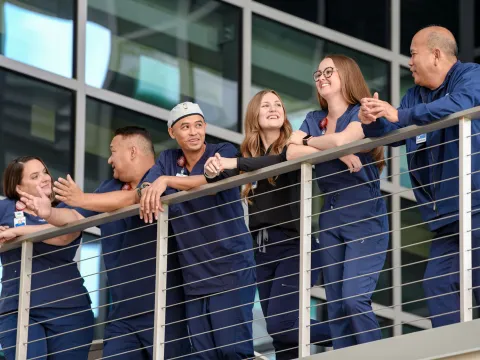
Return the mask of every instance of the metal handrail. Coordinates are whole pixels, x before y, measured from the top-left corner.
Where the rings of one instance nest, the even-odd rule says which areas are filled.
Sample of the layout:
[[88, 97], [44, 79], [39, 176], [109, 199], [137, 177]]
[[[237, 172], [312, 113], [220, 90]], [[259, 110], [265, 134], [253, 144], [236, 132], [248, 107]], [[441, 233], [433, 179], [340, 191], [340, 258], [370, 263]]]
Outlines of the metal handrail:
[[[207, 184], [188, 191], [184, 191], [161, 197], [162, 203], [169, 205], [189, 201], [193, 199], [217, 193], [235, 187], [293, 171], [299, 170], [302, 163], [317, 164], [339, 158], [346, 155], [363, 151], [397, 142], [426, 133], [457, 125], [460, 119], [464, 118], [473, 119], [480, 118], [480, 106], [455, 113], [437, 121], [421, 126], [413, 125], [391, 132], [385, 136], [376, 138], [367, 138], [338, 147], [312, 154], [271, 166], [225, 179], [212, 184]], [[44, 230], [33, 234], [21, 237], [3, 245], [0, 249], [0, 253], [19, 247], [23, 241], [40, 242], [52, 238], [74, 232], [80, 231], [114, 221], [139, 215], [139, 204], [135, 204], [113, 212], [101, 214], [73, 222], [62, 227]]]

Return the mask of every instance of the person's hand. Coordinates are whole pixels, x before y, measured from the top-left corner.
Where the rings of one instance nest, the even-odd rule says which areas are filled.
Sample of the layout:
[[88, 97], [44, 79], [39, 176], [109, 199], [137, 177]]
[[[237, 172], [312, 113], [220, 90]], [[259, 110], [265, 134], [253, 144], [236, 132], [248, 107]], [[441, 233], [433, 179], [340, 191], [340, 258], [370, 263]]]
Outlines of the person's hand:
[[351, 154], [347, 155], [340, 158], [339, 159], [346, 164], [351, 173], [360, 171], [363, 165], [362, 164], [358, 156]]
[[166, 178], [161, 176], [150, 185], [142, 190], [142, 195], [140, 199], [140, 218], [144, 219], [145, 223], [153, 223], [153, 218], [155, 215], [155, 220], [158, 220], [158, 211], [164, 211], [160, 200], [161, 195], [164, 193], [167, 187], [167, 183]]
[[365, 98], [361, 99], [361, 107], [359, 113], [359, 118], [361, 122], [366, 124], [372, 122], [381, 117], [385, 117], [388, 121], [393, 123], [398, 122], [398, 110], [387, 102], [380, 100], [377, 93], [375, 93], [373, 98]]
[[56, 195], [55, 198], [60, 201], [70, 206], [75, 207], [81, 207], [84, 193], [73, 180], [70, 175], [67, 175], [67, 179], [61, 178], [54, 182], [54, 187], [53, 189]]
[[204, 169], [205, 174], [210, 178], [213, 178], [219, 175], [222, 170], [219, 162], [216, 156], [212, 157], [211, 157], [205, 162]]
[[17, 192], [20, 196], [20, 201], [24, 203], [27, 207], [29, 209], [34, 212], [37, 216], [42, 218], [46, 220], [50, 217], [52, 212], [51, 199], [45, 195], [43, 189], [38, 186], [36, 186], [39, 196], [34, 196], [22, 191], [17, 187]]
[[0, 244], [2, 244], [6, 242], [14, 239], [18, 236], [15, 230], [15, 228], [8, 228], [8, 225], [7, 227], [1, 226], [0, 229]]

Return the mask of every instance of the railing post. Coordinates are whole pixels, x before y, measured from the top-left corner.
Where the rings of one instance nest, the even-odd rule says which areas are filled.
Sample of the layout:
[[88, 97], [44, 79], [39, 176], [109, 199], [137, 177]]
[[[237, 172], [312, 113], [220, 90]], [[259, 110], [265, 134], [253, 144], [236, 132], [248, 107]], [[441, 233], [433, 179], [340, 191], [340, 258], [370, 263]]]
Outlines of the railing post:
[[33, 243], [29, 241], [24, 241], [22, 244], [20, 271], [19, 301], [18, 306], [17, 338], [16, 339], [16, 360], [26, 360], [27, 358], [29, 319], [30, 298], [32, 266], [33, 247]]
[[156, 255], [155, 302], [154, 325], [153, 360], [160, 360], [164, 359], [165, 342], [166, 300], [166, 291], [161, 291], [167, 287], [167, 273], [168, 235], [168, 206], [163, 204], [164, 211], [159, 213], [159, 216], [157, 224], [157, 242]]
[[460, 312], [461, 322], [472, 321], [472, 251], [471, 253], [472, 245], [472, 236], [471, 232], [472, 228], [471, 196], [471, 120], [464, 117], [459, 120], [459, 223], [460, 227], [459, 242], [460, 270]]
[[300, 217], [300, 265], [299, 274], [300, 278], [299, 295], [299, 358], [310, 356], [310, 305], [311, 293], [310, 289], [311, 285], [311, 214], [312, 209], [311, 205], [312, 189], [312, 165], [308, 163], [302, 163], [301, 168]]

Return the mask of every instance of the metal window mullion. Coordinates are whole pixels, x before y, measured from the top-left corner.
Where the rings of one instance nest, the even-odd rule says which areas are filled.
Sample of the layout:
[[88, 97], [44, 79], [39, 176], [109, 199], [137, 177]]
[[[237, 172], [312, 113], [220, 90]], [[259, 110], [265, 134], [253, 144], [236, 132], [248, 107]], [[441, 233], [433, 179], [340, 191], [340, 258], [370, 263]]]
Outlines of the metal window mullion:
[[20, 272], [20, 285], [19, 292], [18, 315], [17, 329], [16, 348], [16, 360], [23, 360], [27, 359], [27, 349], [29, 325], [30, 292], [31, 288], [32, 259], [33, 251], [33, 243], [29, 241], [22, 242], [22, 246]]
[[166, 308], [166, 290], [165, 290], [167, 282], [168, 240], [168, 206], [164, 204], [164, 211], [159, 213], [159, 216], [157, 224], [157, 238], [156, 261], [156, 274], [154, 322], [154, 333], [153, 360], [160, 360], [164, 358], [165, 338]]
[[469, 118], [463, 117], [459, 122], [459, 183], [459, 218], [460, 232], [459, 236], [460, 276], [460, 312], [461, 322], [472, 321], [472, 270], [472, 256], [471, 252], [472, 246], [471, 242], [472, 238], [471, 231], [472, 227], [471, 202], [471, 157], [469, 156], [471, 153], [471, 122]]
[[310, 356], [310, 309], [311, 287], [311, 272], [309, 271], [311, 267], [311, 234], [312, 190], [312, 165], [304, 162], [301, 166], [301, 182], [300, 203], [301, 207], [300, 222], [300, 232], [301, 236], [300, 243], [300, 264], [299, 275], [300, 277], [299, 298], [299, 358]]
[[243, 122], [245, 118], [247, 106], [251, 97], [251, 86], [252, 78], [251, 74], [252, 70], [252, 21], [251, 0], [247, 0], [245, 4], [242, 15], [242, 65], [241, 94], [241, 117], [242, 124], [241, 129], [242, 135], [244, 132], [244, 126]]
[[86, 33], [88, 6], [88, 0], [76, 0], [75, 45], [75, 67], [74, 71], [78, 86], [75, 93], [75, 122], [74, 175], [77, 185], [84, 190], [85, 162], [85, 149], [86, 127], [86, 64]]

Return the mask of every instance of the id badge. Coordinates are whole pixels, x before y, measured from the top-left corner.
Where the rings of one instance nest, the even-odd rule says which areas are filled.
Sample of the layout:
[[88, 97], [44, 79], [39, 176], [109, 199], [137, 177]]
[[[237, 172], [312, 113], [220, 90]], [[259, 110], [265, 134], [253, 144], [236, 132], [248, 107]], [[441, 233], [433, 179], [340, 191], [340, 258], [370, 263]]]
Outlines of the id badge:
[[179, 177], [188, 177], [188, 175], [181, 173], [177, 173], [176, 176]]
[[14, 217], [17, 218], [24, 218], [25, 216], [23, 211], [17, 211], [15, 212], [14, 213]]
[[426, 134], [422, 134], [417, 136], [416, 137], [416, 144], [418, 144], [425, 143], [426, 141]]
[[26, 224], [26, 218], [24, 217], [18, 217], [17, 219], [17, 216], [14, 220], [14, 225], [15, 229], [17, 227], [25, 226]]

